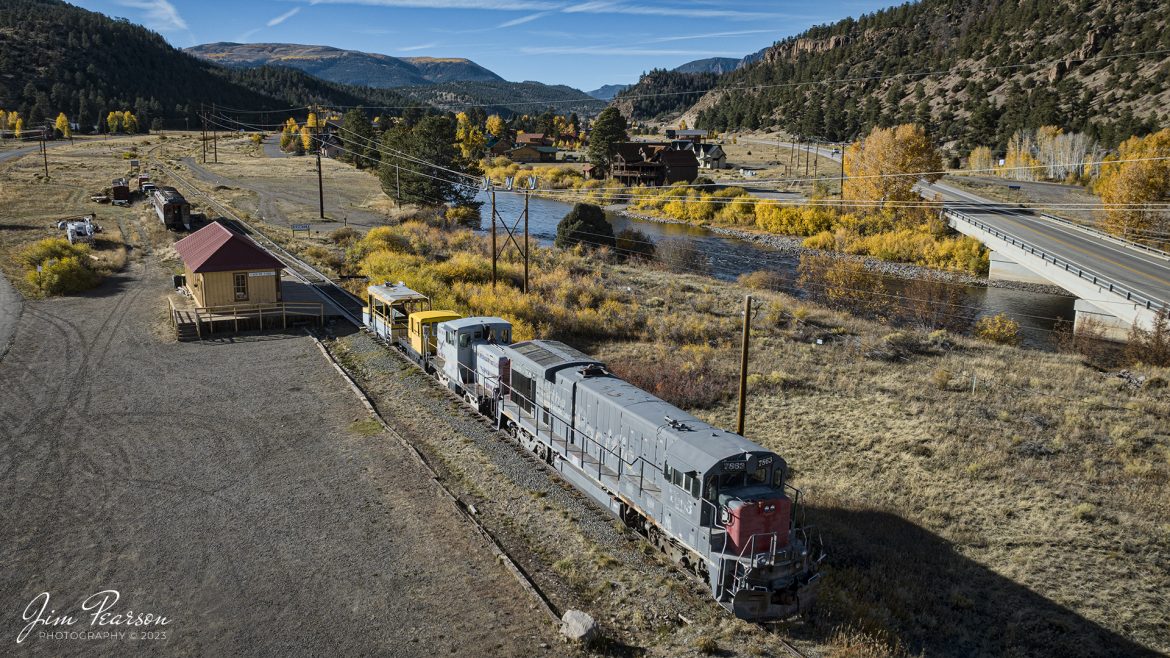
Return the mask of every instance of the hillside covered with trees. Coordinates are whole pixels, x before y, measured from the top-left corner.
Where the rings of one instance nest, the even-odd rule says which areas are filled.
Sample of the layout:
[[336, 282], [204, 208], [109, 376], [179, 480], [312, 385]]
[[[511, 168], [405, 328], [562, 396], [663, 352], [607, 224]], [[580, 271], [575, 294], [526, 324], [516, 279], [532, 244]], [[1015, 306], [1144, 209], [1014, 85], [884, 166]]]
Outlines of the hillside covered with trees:
[[696, 107], [699, 126], [713, 129], [779, 127], [800, 134], [835, 140], [851, 139], [876, 127], [915, 121], [962, 153], [981, 144], [1003, 149], [1016, 131], [1050, 125], [1085, 134], [1106, 145], [1115, 145], [1131, 135], [1148, 133], [1170, 121], [1170, 4], [1157, 0], [1117, 0], [1105, 3], [1086, 0], [923, 0], [814, 28], [773, 45], [760, 60], [719, 78], [720, 90], [709, 93]]
[[687, 109], [702, 97], [704, 93], [718, 84], [719, 74], [712, 72], [685, 72], [656, 69], [642, 75], [636, 84], [619, 93], [615, 98], [613, 104], [626, 116], [636, 120], [652, 119]]
[[142, 128], [171, 128], [196, 127], [200, 102], [248, 110], [276, 110], [313, 103], [336, 105], [396, 106], [417, 103], [390, 91], [346, 86], [323, 81], [299, 71], [285, 68], [226, 69], [194, 58], [170, 46], [160, 35], [125, 20], [114, 19], [55, 0], [7, 0], [0, 14], [0, 107], [20, 114], [26, 127], [39, 125], [64, 113], [84, 131], [102, 125], [110, 110], [132, 110]]

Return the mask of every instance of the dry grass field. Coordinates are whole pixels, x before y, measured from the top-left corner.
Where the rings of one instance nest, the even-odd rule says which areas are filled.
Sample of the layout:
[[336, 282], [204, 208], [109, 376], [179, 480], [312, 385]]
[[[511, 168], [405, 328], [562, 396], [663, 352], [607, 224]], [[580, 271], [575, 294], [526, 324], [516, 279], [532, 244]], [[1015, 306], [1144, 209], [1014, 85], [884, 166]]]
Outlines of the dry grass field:
[[[886, 655], [1139, 655], [1170, 651], [1170, 509], [1170, 371], [1136, 366], [1129, 378], [1089, 367], [1078, 356], [994, 346], [942, 334], [917, 334], [849, 317], [780, 294], [598, 258], [575, 262], [574, 267], [589, 267], [607, 289], [635, 291], [639, 319], [654, 330], [581, 344], [625, 376], [725, 427], [734, 426], [734, 382], [742, 295], [752, 291], [762, 303], [754, 322], [747, 435], [786, 457], [830, 555], [819, 605], [811, 617], [782, 627], [811, 652], [837, 656]], [[265, 195], [294, 207], [300, 204], [311, 161], [291, 158], [250, 163], [243, 144], [228, 181], [200, 183], [214, 194], [244, 210]], [[631, 583], [615, 601], [596, 588], [611, 559], [584, 544], [572, 562], [556, 556], [561, 581], [583, 601], [600, 601], [616, 616], [644, 607], [652, 591]], [[756, 633], [744, 644], [729, 642], [743, 626], [715, 615], [699, 625], [739, 651], [775, 653]], [[379, 196], [376, 178], [353, 171], [350, 203]], [[560, 514], [536, 497], [522, 506], [525, 523], [548, 521], [542, 513]], [[657, 628], [652, 618], [646, 627], [622, 623], [629, 637], [644, 641]], [[485, 477], [468, 485], [491, 496], [499, 492], [483, 484], [492, 470], [469, 469]], [[250, 192], [251, 180], [269, 180], [267, 192]], [[292, 213], [314, 213], [315, 193], [307, 205]], [[516, 523], [503, 513], [495, 522]]]
[[[1075, 356], [993, 346], [939, 334], [915, 335], [837, 315], [777, 294], [754, 292], [765, 308], [754, 321], [746, 436], [785, 455], [810, 505], [810, 521], [820, 529], [831, 556], [819, 607], [809, 625], [792, 631], [824, 640], [844, 626], [861, 632], [868, 642], [885, 639], [893, 652], [956, 655], [1121, 655], [1170, 650], [1170, 491], [1170, 400], [1166, 369], [1138, 368], [1144, 386], [1086, 366]], [[734, 427], [735, 402], [731, 395], [737, 344], [731, 337], [745, 290], [673, 274], [623, 269], [620, 284], [635, 285], [666, 314], [704, 313], [724, 320], [714, 347], [690, 347], [691, 355], [679, 358], [675, 347], [634, 342], [597, 345], [595, 350], [621, 373], [657, 372], [657, 377], [702, 376], [728, 393], [693, 411], [722, 427]]]
[[136, 136], [108, 139], [81, 139], [72, 145], [58, 143], [48, 150], [49, 179], [44, 178], [44, 163], [36, 153], [0, 163], [0, 270], [22, 294], [29, 295], [33, 293], [26, 282], [24, 268], [18, 257], [21, 251], [38, 240], [65, 237], [64, 231], [56, 228], [56, 221], [94, 213], [96, 222], [104, 231], [96, 236], [92, 252], [96, 270], [107, 274], [123, 270], [134, 244], [159, 238], [146, 233], [165, 233], [156, 222], [138, 221], [153, 211], [139, 201], [129, 208], [91, 202], [90, 196], [108, 188], [112, 180], [130, 174], [129, 154], [143, 155], [160, 144], [158, 136]]
[[[837, 193], [840, 189], [838, 176], [840, 163], [815, 152], [809, 153], [803, 149], [797, 150], [789, 144], [783, 144], [777, 149], [776, 136], [762, 133], [743, 133], [732, 135], [725, 135], [721, 141], [730, 169], [714, 171], [702, 170], [699, 175], [709, 176], [718, 182], [750, 186], [754, 180], [801, 179], [811, 179], [815, 177], [829, 193]], [[814, 190], [813, 183], [806, 181], [775, 184], [766, 184], [769, 188], [810, 196]], [[755, 169], [755, 176], [748, 178], [739, 173], [740, 166]], [[790, 138], [782, 137], [786, 143]]]

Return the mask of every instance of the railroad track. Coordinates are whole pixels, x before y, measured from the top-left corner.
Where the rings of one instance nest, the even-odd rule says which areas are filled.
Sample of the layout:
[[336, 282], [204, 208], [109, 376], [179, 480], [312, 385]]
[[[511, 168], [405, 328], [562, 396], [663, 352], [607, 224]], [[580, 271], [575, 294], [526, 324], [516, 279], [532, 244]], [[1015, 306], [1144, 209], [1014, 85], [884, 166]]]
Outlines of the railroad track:
[[[281, 260], [297, 278], [309, 285], [320, 296], [329, 300], [342, 312], [344, 317], [359, 329], [363, 328], [361, 313], [364, 301], [338, 285], [330, 278], [292, 254], [179, 174], [160, 162], [155, 162], [175, 181], [202, 199], [219, 214], [234, 221], [254, 239]], [[523, 581], [552, 617], [557, 618], [555, 609], [545, 595], [490, 533], [468, 513], [468, 518], [487, 536], [513, 567], [515, 575]], [[382, 425], [410, 447], [429, 469], [429, 464], [415, 446], [391, 428], [359, 386], [354, 382], [323, 345], [317, 343], [323, 352], [364, 401]], [[782, 651], [793, 658], [807, 658], [796, 647], [773, 631], [773, 638]], [[408, 365], [418, 366], [387, 345], [388, 349]], [[447, 495], [460, 502], [451, 492], [447, 491]], [[462, 402], [461, 398], [452, 396], [453, 400]], [[443, 391], [450, 393], [444, 386]]]
[[199, 197], [218, 214], [231, 220], [236, 224], [239, 229], [269, 251], [284, 264], [295, 278], [308, 285], [317, 295], [337, 308], [343, 318], [360, 328], [362, 324], [362, 316], [363, 300], [345, 289], [311, 265], [298, 258], [259, 230], [240, 217], [229, 208], [200, 189], [183, 176], [160, 161], [152, 161], [175, 182], [195, 197]]

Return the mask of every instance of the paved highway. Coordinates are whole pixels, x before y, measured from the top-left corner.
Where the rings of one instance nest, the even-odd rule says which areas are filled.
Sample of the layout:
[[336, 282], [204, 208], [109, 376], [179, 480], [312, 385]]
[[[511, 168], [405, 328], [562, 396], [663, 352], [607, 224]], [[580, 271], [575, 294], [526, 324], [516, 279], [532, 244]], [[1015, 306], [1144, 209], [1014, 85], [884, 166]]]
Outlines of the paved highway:
[[1109, 282], [1117, 284], [1146, 298], [1170, 307], [1170, 260], [1164, 256], [1146, 252], [1091, 230], [1063, 223], [1024, 209], [1009, 209], [972, 194], [940, 182], [922, 185], [923, 192], [929, 197], [937, 195], [943, 199], [947, 207], [970, 216], [1006, 234], [1062, 259], [1092, 271]]
[[[1005, 204], [995, 202], [961, 190], [942, 182], [931, 184], [922, 183], [919, 190], [928, 198], [941, 197], [948, 208], [964, 213], [1008, 235], [1057, 257], [1076, 264], [1145, 297], [1170, 307], [1170, 258], [1141, 250], [1091, 230], [1072, 226], [1024, 209], [1005, 208]], [[841, 155], [826, 147], [815, 147], [822, 157], [839, 160]], [[745, 138], [741, 141], [775, 145], [775, 141]]]

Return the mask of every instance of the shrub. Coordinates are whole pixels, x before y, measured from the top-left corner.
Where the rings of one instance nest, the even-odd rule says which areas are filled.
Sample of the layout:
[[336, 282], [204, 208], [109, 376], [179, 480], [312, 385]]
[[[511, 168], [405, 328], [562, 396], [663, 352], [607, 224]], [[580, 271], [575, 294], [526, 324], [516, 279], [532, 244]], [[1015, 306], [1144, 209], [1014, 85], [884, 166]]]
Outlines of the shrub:
[[705, 274], [709, 269], [709, 261], [698, 245], [688, 239], [668, 239], [657, 244], [656, 259], [669, 269], [678, 272], [687, 272]]
[[467, 204], [448, 207], [446, 211], [446, 219], [458, 224], [474, 228], [478, 228], [482, 221], [480, 210], [482, 204], [476, 203]]
[[359, 233], [354, 229], [347, 227], [343, 227], [335, 230], [330, 233], [329, 238], [334, 244], [341, 245], [347, 245], [351, 243], [359, 237]]
[[1009, 318], [1006, 314], [1001, 313], [996, 315], [982, 318], [975, 324], [975, 334], [978, 338], [1002, 345], [1018, 345], [1021, 340], [1020, 327], [1017, 322]]
[[27, 268], [33, 269], [49, 260], [70, 257], [87, 258], [90, 250], [86, 245], [74, 245], [64, 238], [46, 238], [32, 244], [21, 252], [19, 258], [21, 263]]
[[608, 365], [616, 375], [642, 389], [684, 409], [699, 409], [713, 407], [733, 395], [736, 381], [735, 366], [718, 357], [717, 351], [707, 346], [688, 346], [681, 349], [645, 357], [628, 357], [608, 360]]
[[931, 382], [934, 387], [939, 390], [949, 390], [952, 375], [950, 371], [944, 368], [936, 368], [931, 374]]
[[618, 233], [615, 239], [617, 252], [625, 257], [650, 260], [654, 258], [656, 250], [655, 244], [647, 234], [632, 228], [627, 228]]
[[40, 265], [40, 270], [30, 269], [26, 274], [26, 281], [42, 295], [54, 295], [74, 293], [93, 288], [101, 279], [88, 265], [88, 257], [67, 256], [63, 258], [47, 260]]
[[1135, 324], [1130, 333], [1126, 354], [1132, 362], [1161, 367], [1170, 367], [1170, 314], [1165, 307], [1156, 313], [1153, 323], [1148, 329]]
[[742, 286], [759, 290], [777, 290], [782, 289], [785, 285], [784, 277], [780, 273], [769, 270], [760, 270], [740, 275], [737, 279], [738, 283]]
[[607, 220], [603, 210], [599, 206], [585, 203], [577, 203], [565, 216], [558, 225], [554, 245], [559, 248], [567, 248], [579, 244], [589, 247], [602, 246], [614, 247], [616, 243], [612, 227]]

